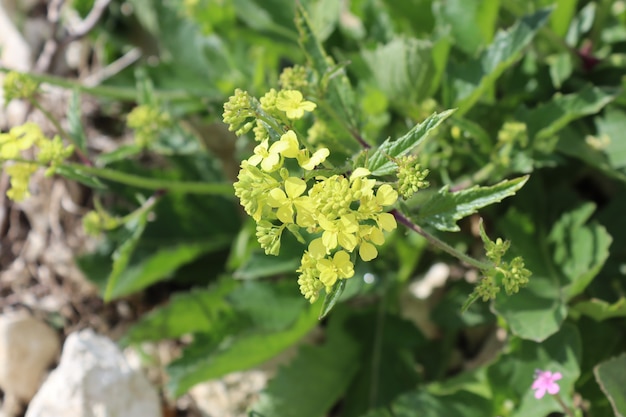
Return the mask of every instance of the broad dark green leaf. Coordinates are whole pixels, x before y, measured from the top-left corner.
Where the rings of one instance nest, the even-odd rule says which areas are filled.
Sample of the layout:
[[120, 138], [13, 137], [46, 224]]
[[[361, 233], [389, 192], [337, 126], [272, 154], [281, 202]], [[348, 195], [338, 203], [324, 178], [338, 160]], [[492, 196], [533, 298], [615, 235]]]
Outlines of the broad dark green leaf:
[[551, 101], [537, 107], [520, 119], [528, 124], [529, 138], [533, 141], [537, 142], [549, 138], [565, 126], [575, 120], [584, 116], [597, 113], [614, 99], [615, 95], [608, 92], [595, 86], [587, 85], [578, 92], [566, 95], [556, 94]]
[[255, 411], [264, 416], [299, 417], [319, 417], [327, 414], [331, 407], [341, 398], [360, 365], [358, 357], [359, 343], [348, 335], [344, 326], [344, 318], [338, 314], [333, 316], [328, 327], [324, 344], [320, 346], [313, 346], [305, 345], [301, 347], [295, 359], [285, 367], [281, 368], [262, 393], [258, 403], [252, 407]]
[[318, 324], [316, 309], [309, 307], [302, 311], [293, 325], [287, 329], [277, 332], [252, 333], [233, 336], [222, 341], [215, 351], [187, 358], [184, 351], [182, 357], [168, 365], [167, 370], [170, 377], [167, 387], [170, 393], [175, 396], [180, 396], [193, 386], [201, 382], [220, 377], [231, 372], [248, 369], [267, 361], [298, 341]]
[[458, 107], [459, 116], [464, 115], [479, 99], [486, 91], [492, 88], [495, 82], [504, 71], [512, 65], [521, 55], [523, 50], [532, 40], [539, 29], [546, 23], [551, 11], [550, 9], [543, 9], [518, 21], [507, 31], [499, 31], [490, 45], [483, 51], [478, 59], [465, 64], [451, 67], [452, 88], [454, 89], [454, 96], [453, 105]]
[[626, 416], [626, 372], [623, 371], [626, 369], [626, 353], [603, 362], [594, 368], [594, 372], [596, 379], [602, 390], [609, 399], [616, 417], [622, 417]]
[[510, 251], [512, 256], [523, 256], [526, 268], [532, 272], [528, 286], [521, 289], [519, 293], [511, 296], [499, 294], [495, 301], [494, 306], [495, 311], [505, 319], [512, 332], [521, 338], [541, 342], [559, 330], [567, 314], [564, 296], [560, 284], [561, 275], [550, 254], [550, 246], [547, 241], [547, 234], [541, 224], [534, 224], [533, 218], [527, 213], [521, 212], [512, 208], [499, 223], [499, 227], [506, 239], [513, 242]]
[[109, 282], [106, 295], [107, 299], [118, 298], [138, 291], [161, 280], [169, 278], [179, 267], [191, 262], [204, 254], [229, 247], [232, 237], [228, 236], [214, 236], [208, 241], [175, 245], [160, 249], [142, 260], [127, 267], [127, 260], [117, 268], [115, 262], [112, 275], [115, 279]]
[[528, 176], [523, 176], [513, 180], [506, 180], [492, 186], [480, 187], [482, 186], [475, 186], [468, 189], [452, 193], [450, 193], [447, 186], [442, 188], [439, 192], [427, 201], [419, 210], [415, 218], [418, 223], [427, 223], [442, 231], [459, 231], [460, 229], [456, 223], [461, 219], [466, 217], [474, 213], [479, 209], [492, 204], [499, 202], [505, 198], [513, 195], [528, 181]]
[[388, 139], [379, 146], [368, 159], [367, 164], [367, 168], [371, 171], [372, 175], [379, 176], [393, 174], [398, 166], [392, 159], [405, 155], [418, 146], [427, 138], [429, 134], [451, 115], [453, 114], [454, 110], [448, 110], [440, 113], [435, 113], [430, 116], [421, 123], [415, 126], [404, 135], [397, 139], [392, 141]]
[[552, 229], [548, 238], [554, 247], [554, 261], [563, 273], [565, 282], [561, 283], [567, 300], [581, 293], [598, 273], [603, 266], [609, 255], [609, 250], [612, 240], [605, 227], [595, 222], [586, 223], [595, 210], [595, 204], [587, 203], [563, 215]]
[[237, 312], [247, 315], [258, 329], [264, 331], [281, 331], [291, 325], [298, 314], [305, 307], [306, 301], [297, 289], [297, 285], [292, 279], [273, 282], [248, 281], [228, 295], [228, 299]]
[[73, 143], [78, 149], [84, 153], [87, 153], [87, 139], [82, 125], [80, 105], [81, 105], [80, 98], [80, 93], [78, 89], [74, 89], [72, 95], [67, 113], [68, 127], [68, 133]]
[[347, 330], [362, 346], [359, 361], [361, 365], [347, 392], [343, 402], [342, 417], [357, 417], [362, 415], [370, 409], [387, 406], [399, 395], [417, 386], [421, 379], [420, 375], [416, 370], [419, 366], [415, 357], [415, 348], [419, 345], [424, 345], [426, 340], [418, 328], [411, 322], [392, 314], [381, 314], [377, 308], [351, 315], [347, 322]]
[[238, 286], [238, 282], [229, 278], [224, 278], [208, 289], [193, 289], [188, 292], [174, 294], [166, 305], [155, 309], [143, 316], [128, 330], [122, 341], [122, 345], [146, 341], [153, 341], [168, 338], [177, 338], [183, 335], [198, 332], [210, 332], [219, 320], [224, 320], [224, 316], [231, 312], [232, 307], [227, 301], [226, 297]]

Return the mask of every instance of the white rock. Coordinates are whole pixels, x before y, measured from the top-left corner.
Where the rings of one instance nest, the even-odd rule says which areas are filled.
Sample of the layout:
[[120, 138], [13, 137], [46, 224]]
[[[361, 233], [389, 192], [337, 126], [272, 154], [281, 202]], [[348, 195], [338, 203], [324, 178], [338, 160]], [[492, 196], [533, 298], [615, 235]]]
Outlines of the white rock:
[[59, 337], [56, 332], [44, 323], [26, 314], [15, 313], [0, 316], [0, 388], [5, 392], [5, 396], [11, 396], [15, 400], [26, 403], [34, 396], [51, 364], [57, 359], [60, 349]]
[[28, 407], [26, 417], [161, 417], [161, 408], [158, 394], [139, 370], [132, 369], [115, 343], [105, 337], [97, 335], [89, 329], [70, 334], [65, 342], [59, 366], [53, 371], [37, 393]]
[[[13, 2], [0, 0], [0, 63], [4, 66], [8, 68], [20, 71], [27, 71], [31, 68], [33, 61], [33, 56], [31, 47], [14, 25], [12, 19], [12, 13]], [[3, 129], [22, 123], [27, 111], [27, 104], [17, 101], [13, 101], [5, 108], [4, 96], [1, 86], [4, 78], [4, 74], [0, 74], [0, 128]]]

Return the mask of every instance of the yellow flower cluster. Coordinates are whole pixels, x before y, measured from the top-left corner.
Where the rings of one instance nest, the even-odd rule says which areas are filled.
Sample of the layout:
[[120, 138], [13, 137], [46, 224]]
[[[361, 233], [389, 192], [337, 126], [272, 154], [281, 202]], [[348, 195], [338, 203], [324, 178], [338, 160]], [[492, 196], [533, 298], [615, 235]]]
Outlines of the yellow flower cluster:
[[135, 142], [139, 147], [148, 147], [152, 142], [158, 138], [159, 132], [165, 128], [169, 127], [171, 123], [171, 119], [168, 113], [161, 111], [157, 106], [143, 105], [139, 105], [132, 110], [127, 116], [127, 126], [135, 131]]
[[0, 133], [0, 162], [11, 161], [13, 162], [5, 168], [7, 173], [11, 178], [11, 189], [7, 192], [7, 196], [15, 201], [21, 201], [30, 196], [28, 186], [31, 175], [37, 170], [38, 164], [34, 162], [21, 160], [22, 152], [34, 147], [38, 149], [37, 162], [41, 165], [49, 165], [45, 175], [52, 175], [56, 167], [72, 154], [73, 146], [64, 147], [61, 139], [57, 136], [52, 140], [45, 137], [38, 125], [31, 123], [27, 123], [23, 125], [14, 127], [7, 133]]
[[369, 178], [370, 172], [364, 168], [357, 168], [349, 175], [311, 175], [317, 166], [326, 163], [331, 151], [323, 147], [313, 152], [304, 144], [311, 145], [312, 141], [303, 142], [293, 124], [316, 108], [316, 104], [305, 99], [298, 86], [306, 86], [306, 71], [297, 68], [282, 74], [281, 81], [282, 90], [271, 89], [258, 100], [238, 89], [224, 106], [223, 120], [230, 125], [229, 129], [240, 135], [252, 130], [257, 144], [251, 157], [242, 162], [237, 181], [234, 185], [235, 193], [244, 209], [257, 223], [256, 237], [267, 255], [279, 255], [282, 234], [286, 229], [302, 242], [311, 241], [301, 259], [298, 282], [302, 293], [311, 303], [316, 301], [322, 288], [328, 292], [340, 280], [354, 276], [354, 263], [357, 256], [366, 262], [378, 257], [377, 247], [385, 242], [384, 232], [394, 230], [397, 226], [394, 216], [384, 211], [398, 200], [398, 194], [388, 183], [377, 187], [376, 180]]

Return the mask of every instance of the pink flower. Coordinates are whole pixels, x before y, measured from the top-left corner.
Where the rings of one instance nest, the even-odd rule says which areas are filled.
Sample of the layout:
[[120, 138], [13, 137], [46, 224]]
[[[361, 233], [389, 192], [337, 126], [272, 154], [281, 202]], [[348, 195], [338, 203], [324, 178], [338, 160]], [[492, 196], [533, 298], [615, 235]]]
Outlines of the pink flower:
[[558, 372], [553, 373], [549, 371], [545, 371], [537, 370], [535, 373], [535, 379], [531, 387], [534, 390], [536, 390], [534, 395], [536, 399], [541, 399], [545, 394], [547, 392], [552, 395], [557, 394], [560, 389], [559, 385], [555, 381], [562, 379], [562, 374]]

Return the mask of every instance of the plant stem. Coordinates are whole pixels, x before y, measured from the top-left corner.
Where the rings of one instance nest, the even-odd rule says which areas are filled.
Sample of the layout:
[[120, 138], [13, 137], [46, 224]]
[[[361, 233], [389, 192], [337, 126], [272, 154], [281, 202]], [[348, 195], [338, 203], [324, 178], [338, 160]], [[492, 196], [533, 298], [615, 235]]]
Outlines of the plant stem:
[[231, 183], [219, 183], [191, 182], [151, 178], [147, 178], [106, 168], [101, 168], [73, 163], [67, 163], [62, 165], [70, 169], [95, 176], [104, 179], [131, 186], [153, 190], [166, 190], [187, 193], [199, 194], [220, 195], [229, 197], [233, 196], [234, 192]]
[[427, 239], [430, 243], [466, 263], [479, 269], [489, 269], [494, 266], [490, 263], [480, 261], [461, 252], [434, 236], [424, 230], [409, 219], [396, 209], [392, 209], [390, 212], [398, 222], [404, 225]]
[[557, 401], [561, 406], [566, 414], [570, 417], [575, 417], [575, 415], [573, 411], [567, 406], [558, 394], [555, 394], [554, 396]]
[[[37, 109], [52, 123], [59, 134], [65, 139], [71, 143], [75, 143], [74, 142], [71, 137], [54, 116], [42, 106], [41, 106], [39, 102], [33, 98], [29, 98], [30, 104]], [[83, 164], [90, 166], [93, 165], [87, 156], [76, 146], [74, 151], [79, 158]]]

